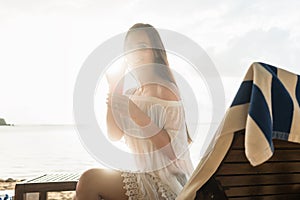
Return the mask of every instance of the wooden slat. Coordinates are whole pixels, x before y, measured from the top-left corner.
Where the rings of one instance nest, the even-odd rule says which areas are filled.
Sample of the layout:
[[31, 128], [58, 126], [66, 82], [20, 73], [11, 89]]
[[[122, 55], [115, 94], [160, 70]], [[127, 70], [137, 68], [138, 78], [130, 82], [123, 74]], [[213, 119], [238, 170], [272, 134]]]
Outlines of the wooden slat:
[[216, 176], [215, 178], [223, 187], [234, 186], [243, 186], [256, 185], [260, 185], [275, 184], [273, 183], [280, 184], [300, 184], [300, 173], [296, 173], [298, 174], [286, 174], [258, 175], [246, 175], [226, 176]]
[[[268, 161], [268, 162], [277, 161], [300, 161], [300, 149], [292, 149], [286, 150], [288, 149], [280, 150], [276, 149], [272, 157]], [[224, 161], [225, 162], [245, 162], [249, 163], [249, 162], [245, 155], [244, 150], [231, 150], [227, 155]]]
[[67, 182], [78, 181], [80, 177], [81, 174], [77, 173], [73, 173], [75, 174], [48, 174], [35, 178], [31, 180], [29, 180], [24, 184], [29, 183], [37, 183], [54, 182]]
[[275, 152], [277, 148], [278, 149], [282, 149], [280, 148], [291, 149], [300, 149], [300, 143], [296, 143], [282, 140], [278, 140], [276, 139], [272, 141], [274, 142], [273, 143], [275, 147]]
[[281, 194], [299, 194], [300, 188], [300, 184], [294, 184], [290, 185], [277, 185], [257, 186], [237, 187], [231, 187], [224, 191], [226, 192], [227, 197], [240, 196], [260, 195]]
[[275, 173], [295, 173], [300, 171], [300, 162], [289, 162], [288, 164], [285, 162], [276, 162], [274, 163], [265, 163], [261, 165], [254, 167], [249, 164], [237, 163], [223, 163], [218, 170], [217, 174], [220, 175], [241, 174], [265, 174], [270, 173], [268, 174]]
[[[275, 146], [275, 150], [278, 149], [282, 148], [291, 149], [300, 149], [300, 143], [291, 142], [277, 139], [273, 139], [273, 145]], [[235, 137], [233, 142], [231, 146], [231, 149], [244, 149], [244, 130], [242, 130], [240, 131], [235, 133]]]
[[49, 182], [47, 183], [38, 183], [24, 184], [25, 186], [23, 191], [26, 193], [31, 192], [37, 192], [46, 191], [48, 192], [53, 191], [51, 192], [58, 191], [72, 191], [76, 189], [77, 182], [65, 182], [67, 183], [59, 182], [61, 183], [55, 182]]
[[281, 194], [277, 195], [270, 195], [256, 196], [240, 197], [231, 197], [227, 199], [229, 200], [299, 200], [300, 198], [300, 194]]

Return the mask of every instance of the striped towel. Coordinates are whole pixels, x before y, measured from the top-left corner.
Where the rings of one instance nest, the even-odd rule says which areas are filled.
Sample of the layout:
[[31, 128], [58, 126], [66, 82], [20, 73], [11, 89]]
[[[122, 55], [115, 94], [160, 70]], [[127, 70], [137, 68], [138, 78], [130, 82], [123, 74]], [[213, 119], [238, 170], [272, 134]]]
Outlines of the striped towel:
[[245, 129], [245, 154], [251, 165], [256, 166], [261, 164], [268, 160], [273, 155], [274, 149], [272, 139], [280, 139], [300, 143], [300, 76], [279, 68], [263, 63], [253, 63], [250, 67], [230, 107], [226, 112], [224, 117], [218, 129], [215, 137], [205, 155], [200, 162], [187, 183], [177, 198], [177, 200], [186, 200], [194, 199], [197, 191], [215, 172], [229, 149], [235, 132]]

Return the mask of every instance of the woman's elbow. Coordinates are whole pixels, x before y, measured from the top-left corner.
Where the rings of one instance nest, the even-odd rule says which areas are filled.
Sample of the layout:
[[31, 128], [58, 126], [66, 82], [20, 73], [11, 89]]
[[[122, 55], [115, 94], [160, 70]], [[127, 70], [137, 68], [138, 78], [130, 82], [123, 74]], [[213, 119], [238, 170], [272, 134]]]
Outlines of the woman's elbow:
[[122, 136], [108, 135], [109, 140], [114, 141], [119, 141], [122, 137]]
[[124, 133], [119, 130], [111, 129], [109, 128], [107, 129], [108, 135], [109, 140], [114, 141], [118, 141], [123, 137]]

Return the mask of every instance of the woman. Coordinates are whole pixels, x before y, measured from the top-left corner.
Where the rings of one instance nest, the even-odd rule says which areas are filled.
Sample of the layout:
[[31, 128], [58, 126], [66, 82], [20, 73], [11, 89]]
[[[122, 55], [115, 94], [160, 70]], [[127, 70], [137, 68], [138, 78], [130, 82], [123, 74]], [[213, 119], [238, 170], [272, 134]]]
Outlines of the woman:
[[191, 141], [186, 126], [183, 106], [175, 80], [170, 70], [165, 49], [158, 33], [154, 27], [148, 24], [138, 23], [131, 27], [126, 35], [124, 48], [126, 53], [125, 58], [127, 66], [129, 71], [139, 83], [139, 87], [128, 90], [125, 95], [115, 93], [117, 78], [108, 77], [110, 89], [107, 100], [108, 107], [107, 112], [107, 121], [108, 135], [110, 139], [116, 141], [124, 137], [126, 143], [134, 155], [136, 155], [136, 165], [139, 171], [121, 171], [101, 169], [92, 169], [85, 172], [81, 177], [77, 185], [76, 194], [76, 200], [90, 200], [94, 199], [117, 200], [127, 199], [136, 200], [155, 200], [170, 199], [174, 200], [191, 174], [193, 169], [188, 150], [188, 145]]

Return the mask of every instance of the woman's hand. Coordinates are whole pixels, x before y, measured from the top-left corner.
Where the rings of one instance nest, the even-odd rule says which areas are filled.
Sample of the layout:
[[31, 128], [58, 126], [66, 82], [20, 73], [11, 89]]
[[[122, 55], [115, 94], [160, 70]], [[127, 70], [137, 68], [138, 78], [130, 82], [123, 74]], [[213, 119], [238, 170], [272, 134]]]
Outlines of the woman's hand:
[[109, 87], [109, 91], [112, 92], [122, 94], [123, 87], [124, 83], [125, 67], [123, 64], [121, 67], [117, 69], [113, 68], [108, 70], [105, 75], [108, 82]]
[[144, 126], [150, 123], [151, 119], [127, 96], [114, 93], [109, 93], [107, 99], [107, 101], [108, 109], [112, 109], [112, 111], [115, 115], [119, 115], [123, 117], [127, 117], [131, 118], [134, 122], [140, 126]]

